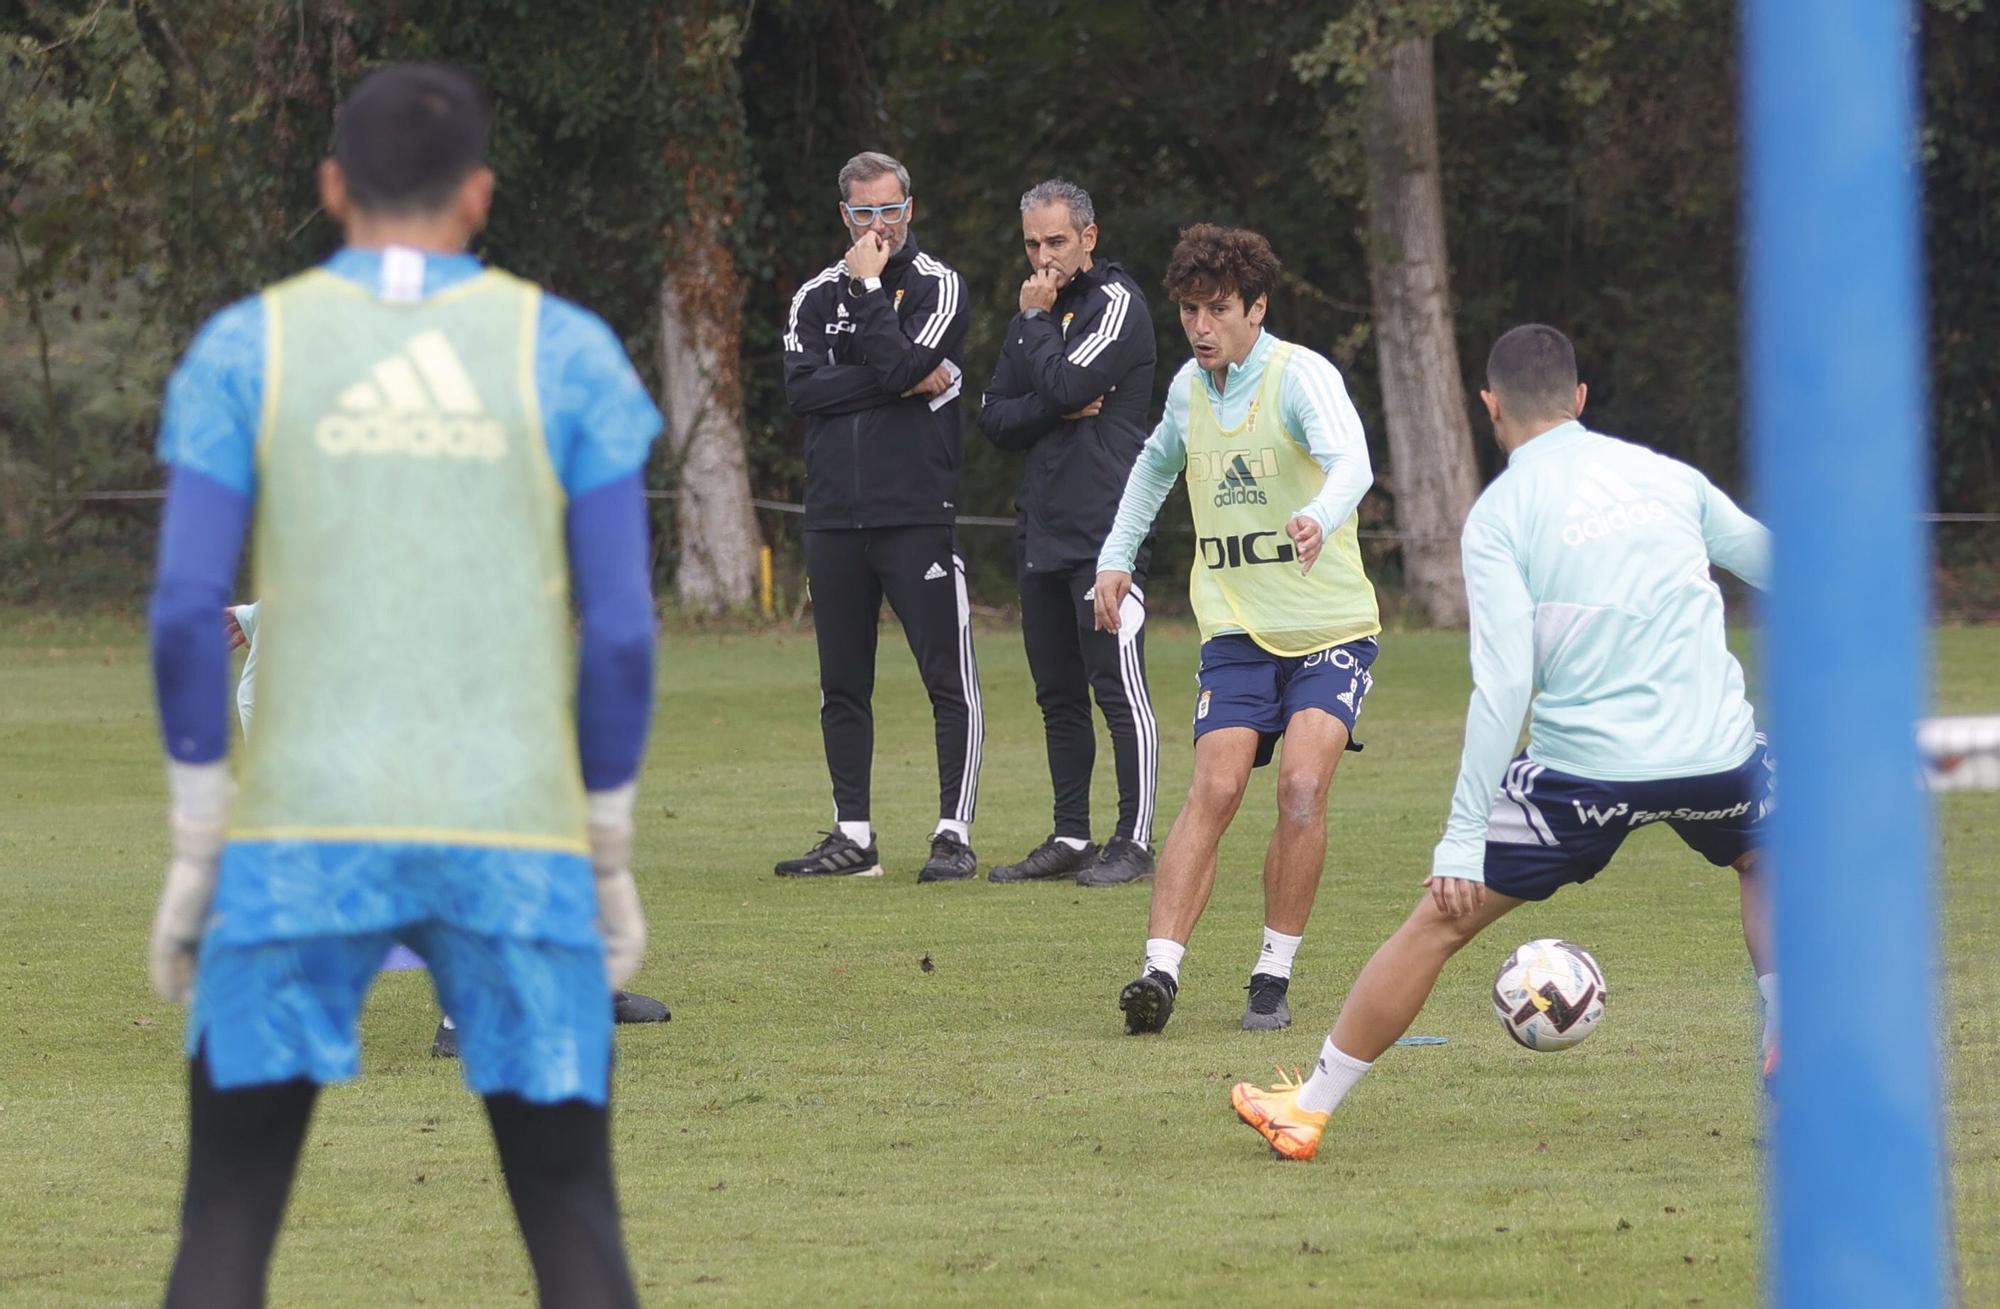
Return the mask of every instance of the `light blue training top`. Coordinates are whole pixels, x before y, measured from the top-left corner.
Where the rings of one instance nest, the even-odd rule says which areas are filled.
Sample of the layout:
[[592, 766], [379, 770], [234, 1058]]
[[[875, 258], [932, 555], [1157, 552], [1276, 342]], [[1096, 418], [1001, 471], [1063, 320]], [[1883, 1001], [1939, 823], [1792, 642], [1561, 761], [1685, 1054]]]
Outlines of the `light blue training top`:
[[1434, 852], [1432, 874], [1483, 881], [1484, 842], [1491, 810], [1525, 715], [1529, 716], [1528, 758], [1558, 771], [1600, 780], [1649, 780], [1707, 775], [1738, 767], [1753, 751], [1756, 730], [1741, 668], [1726, 646], [1723, 598], [1709, 568], [1716, 563], [1760, 590], [1769, 586], [1770, 533], [1694, 468], [1643, 447], [1594, 432], [1571, 420], [1524, 442], [1477, 501], [1462, 532], [1462, 556], [1471, 616], [1472, 691], [1462, 759], [1446, 833]]
[[[1132, 469], [1112, 527], [1100, 552], [1097, 569], [1130, 572], [1139, 548], [1176, 480], [1185, 472], [1191, 386], [1205, 385], [1218, 422], [1228, 430], [1244, 421], [1260, 387], [1268, 357], [1281, 340], [1265, 329], [1240, 364], [1229, 364], [1222, 387], [1191, 358], [1170, 382], [1161, 420], [1144, 445]], [[1374, 480], [1363, 428], [1337, 368], [1326, 357], [1297, 346], [1280, 382], [1279, 409], [1284, 429], [1327, 473], [1320, 491], [1295, 513], [1316, 520], [1325, 538], [1352, 514]]]

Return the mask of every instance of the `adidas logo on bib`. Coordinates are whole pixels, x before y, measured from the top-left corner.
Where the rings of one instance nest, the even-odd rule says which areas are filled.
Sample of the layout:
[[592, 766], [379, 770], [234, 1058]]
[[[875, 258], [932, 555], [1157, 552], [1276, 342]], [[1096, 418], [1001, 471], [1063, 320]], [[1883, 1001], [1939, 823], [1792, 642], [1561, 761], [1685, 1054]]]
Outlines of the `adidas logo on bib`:
[[943, 578], [947, 575], [939, 563], [933, 562], [923, 576], [923, 580], [938, 580]]
[[411, 338], [400, 351], [373, 364], [366, 378], [340, 391], [336, 401], [338, 412], [322, 417], [314, 428], [315, 445], [328, 456], [394, 456], [499, 461], [508, 453], [504, 426], [487, 415], [462, 361], [443, 332], [434, 328]]
[[1642, 499], [1640, 493], [1616, 474], [1597, 462], [1585, 465], [1582, 478], [1566, 511], [1569, 519], [1562, 531], [1562, 539], [1566, 545], [1579, 546], [1647, 524], [1666, 521], [1668, 509], [1659, 499]]

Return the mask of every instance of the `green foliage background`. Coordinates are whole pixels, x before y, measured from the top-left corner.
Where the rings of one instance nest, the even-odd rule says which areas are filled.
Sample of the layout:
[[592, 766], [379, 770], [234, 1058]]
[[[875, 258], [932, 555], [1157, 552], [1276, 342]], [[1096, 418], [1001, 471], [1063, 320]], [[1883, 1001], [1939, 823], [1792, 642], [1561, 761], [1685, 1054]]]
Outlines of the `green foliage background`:
[[[163, 375], [207, 312], [333, 249], [338, 235], [313, 206], [310, 166], [326, 151], [337, 100], [374, 63], [425, 57], [470, 67], [493, 92], [502, 199], [480, 253], [600, 311], [622, 332], [643, 372], [655, 373], [657, 287], [689, 205], [723, 205], [749, 285], [743, 358], [754, 492], [795, 502], [801, 490], [800, 430], [780, 391], [778, 339], [791, 290], [839, 252], [833, 177], [842, 159], [864, 147], [896, 152], [915, 175], [920, 241], [966, 274], [973, 320], [967, 360], [976, 383], [988, 372], [1022, 272], [1014, 197], [1041, 176], [1065, 174], [1094, 192], [1107, 254], [1153, 289], [1179, 227], [1207, 218], [1267, 232], [1288, 266], [1272, 325], [1339, 360], [1372, 434], [1379, 433], [1356, 123], [1358, 85], [1378, 44], [1408, 30], [1437, 32], [1438, 106], [1460, 352], [1472, 383], [1495, 332], [1527, 318], [1562, 324], [1578, 342], [1598, 424], [1688, 458], [1740, 491], [1734, 8], [1722, 0], [1366, 0], [1312, 7], [1271, 0], [1020, 0], [1001, 7], [968, 0], [774, 0], [742, 7], [698, 0], [602, 5], [580, 0], [13, 0], [0, 4], [0, 285], [0, 594], [49, 599], [137, 587], [153, 516], [148, 506], [80, 506], [65, 495], [157, 484], [149, 455]], [[1935, 495], [1941, 510], [2000, 510], [2000, 359], [1990, 344], [2000, 332], [2000, 32], [1984, 0], [1928, 0], [1919, 13], [1932, 317]], [[1009, 514], [1015, 464], [971, 437], [967, 510]], [[1006, 530], [966, 532], [978, 591], [1004, 600], [1012, 570]], [[1992, 568], [1991, 537], [1945, 531], [1939, 547], [1947, 562]], [[1184, 351], [1167, 307], [1156, 302], [1163, 384]], [[1377, 450], [1382, 489], [1363, 514], [1385, 527], [1395, 482]], [[796, 523], [766, 513], [765, 535], [789, 559]]]

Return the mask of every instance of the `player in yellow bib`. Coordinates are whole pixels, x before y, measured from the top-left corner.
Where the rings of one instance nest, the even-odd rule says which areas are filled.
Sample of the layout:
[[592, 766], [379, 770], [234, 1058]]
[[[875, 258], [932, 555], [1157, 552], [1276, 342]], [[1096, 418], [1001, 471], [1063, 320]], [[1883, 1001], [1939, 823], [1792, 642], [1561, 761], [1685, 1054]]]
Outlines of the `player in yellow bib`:
[[1237, 811], [1253, 768], [1269, 763], [1281, 736], [1277, 821], [1264, 861], [1265, 923], [1242, 1025], [1248, 1031], [1289, 1027], [1288, 985], [1326, 859], [1326, 795], [1368, 692], [1380, 627], [1376, 601], [1358, 549], [1356, 507], [1373, 480], [1362, 428], [1337, 369], [1321, 355], [1277, 338], [1262, 327], [1280, 266], [1266, 239], [1253, 232], [1202, 224], [1183, 232], [1165, 278], [1195, 357], [1172, 380], [1163, 416], [1134, 465], [1098, 563], [1094, 597], [1098, 627], [1116, 632], [1136, 550], [1176, 479], [1185, 474], [1197, 538], [1189, 591], [1203, 640], [1194, 724], [1196, 765], [1188, 799], [1165, 841], [1153, 890], [1143, 973], [1121, 990], [1119, 1002], [1129, 1034], [1162, 1031], [1175, 1005], [1185, 947], [1213, 889], [1219, 843]]
[[[453, 69], [399, 64], [371, 72], [342, 104], [319, 193], [346, 242], [326, 263], [222, 310], [199, 333], [168, 384], [159, 451], [171, 470], [150, 619], [170, 800], [172, 855], [148, 947], [151, 981], [163, 999], [188, 1002], [189, 1146], [178, 1250], [164, 1300], [169, 1308], [264, 1304], [267, 1271], [319, 1088], [359, 1073], [359, 1010], [386, 953], [400, 943], [424, 956], [441, 1006], [455, 1019], [464, 1080], [482, 1099], [543, 1304], [615, 1309], [637, 1303], [624, 1252], [610, 1153], [611, 993], [639, 968], [647, 935], [631, 867], [635, 789], [650, 715], [655, 648], [642, 470], [662, 419], [607, 324], [468, 253], [491, 205], [487, 108], [475, 84]], [[253, 540], [259, 656], [257, 722], [237, 768], [229, 766], [223, 604], [247, 539]]]

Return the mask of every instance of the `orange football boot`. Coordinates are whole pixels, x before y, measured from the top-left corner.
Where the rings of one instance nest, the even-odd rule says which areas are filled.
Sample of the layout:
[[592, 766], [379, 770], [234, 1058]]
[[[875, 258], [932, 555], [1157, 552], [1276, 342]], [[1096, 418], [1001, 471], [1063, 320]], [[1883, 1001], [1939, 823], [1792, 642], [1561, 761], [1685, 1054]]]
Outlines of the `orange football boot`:
[[1263, 1137], [1277, 1158], [1296, 1161], [1308, 1161], [1314, 1157], [1330, 1113], [1302, 1109], [1296, 1104], [1297, 1095], [1303, 1084], [1295, 1073], [1288, 1076], [1280, 1066], [1278, 1085], [1265, 1089], [1246, 1082], [1237, 1084], [1231, 1091], [1232, 1106], [1240, 1119]]

